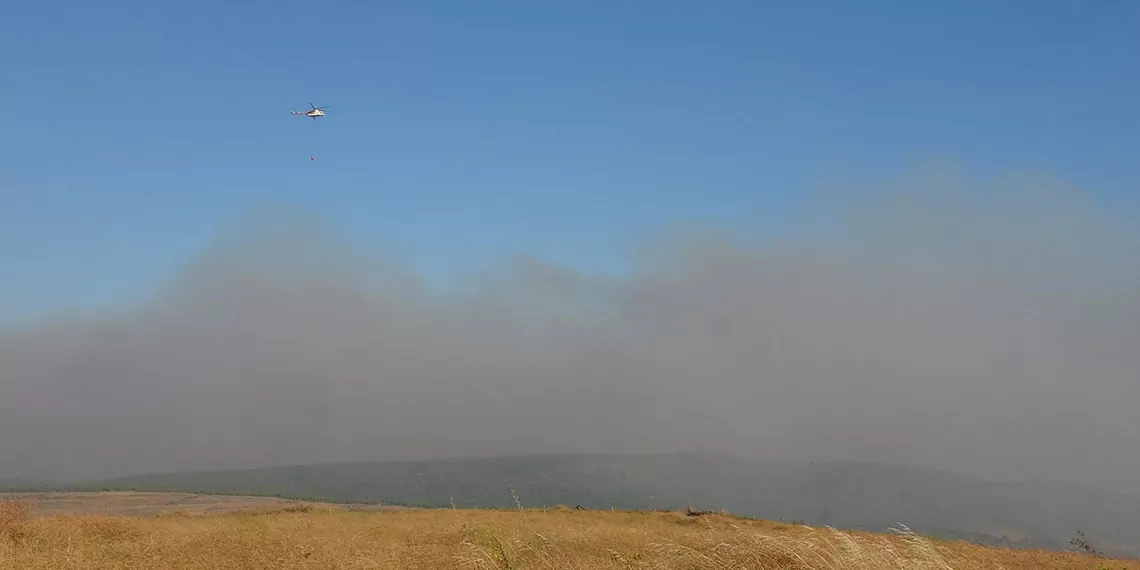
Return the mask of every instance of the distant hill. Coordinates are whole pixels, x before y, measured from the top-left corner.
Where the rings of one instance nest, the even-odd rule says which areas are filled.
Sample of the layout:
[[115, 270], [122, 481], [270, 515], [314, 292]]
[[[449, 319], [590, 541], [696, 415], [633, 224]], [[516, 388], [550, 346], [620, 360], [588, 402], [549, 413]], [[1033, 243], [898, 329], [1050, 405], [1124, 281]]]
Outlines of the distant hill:
[[44, 484], [34, 481], [17, 478], [0, 478], [0, 490], [13, 490], [34, 489], [42, 486]]
[[1059, 548], [1069, 548], [1069, 540], [1082, 530], [1103, 552], [1134, 557], [1140, 552], [1140, 498], [1051, 483], [994, 483], [937, 470], [871, 463], [846, 462], [785, 465], [758, 462], [722, 455], [682, 454], [674, 455], [558, 455], [416, 461], [325, 464], [232, 471], [191, 472], [143, 475], [67, 486], [70, 490], [125, 490], [267, 495], [308, 500], [382, 503], [413, 506], [513, 507], [512, 489], [525, 507], [579, 505], [596, 509], [681, 509], [687, 506], [703, 509], [722, 509], [744, 516], [877, 531], [903, 524], [920, 533], [996, 545]]

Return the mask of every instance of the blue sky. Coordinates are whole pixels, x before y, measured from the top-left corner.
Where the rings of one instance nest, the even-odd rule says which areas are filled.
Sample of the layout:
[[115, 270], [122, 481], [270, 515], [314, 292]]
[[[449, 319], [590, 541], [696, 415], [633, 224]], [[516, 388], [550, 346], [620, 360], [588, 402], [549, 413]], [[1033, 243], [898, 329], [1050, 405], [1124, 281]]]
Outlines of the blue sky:
[[[1140, 181], [1140, 3], [1127, 0], [954, 2], [564, 1], [266, 2], [45, 2], [6, 5], [0, 24], [0, 106], [8, 111], [0, 135], [0, 322], [67, 308], [91, 309], [144, 295], [206, 245], [218, 230], [267, 200], [300, 206], [326, 217], [361, 247], [400, 251], [436, 275], [480, 266], [523, 251], [590, 270], [616, 270], [630, 241], [676, 220], [701, 220], [753, 232], [776, 227], [813, 183], [842, 172], [885, 177], [927, 157], [951, 158], [979, 173], [1019, 169], [1045, 170], [1080, 185], [1108, 203], [1125, 203]], [[288, 115], [309, 101], [330, 106], [328, 117], [315, 121]]]

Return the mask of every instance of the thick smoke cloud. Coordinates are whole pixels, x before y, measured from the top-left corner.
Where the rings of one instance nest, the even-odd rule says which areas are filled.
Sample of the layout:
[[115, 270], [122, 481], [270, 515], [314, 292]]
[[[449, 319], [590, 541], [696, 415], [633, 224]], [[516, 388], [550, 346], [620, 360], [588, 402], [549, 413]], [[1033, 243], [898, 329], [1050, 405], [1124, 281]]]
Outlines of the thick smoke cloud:
[[928, 171], [887, 187], [819, 193], [816, 207], [779, 237], [751, 244], [713, 231], [663, 236], [634, 256], [632, 274], [619, 278], [587, 275], [535, 259], [516, 260], [474, 277], [460, 293], [436, 294], [402, 265], [360, 256], [319, 223], [302, 218], [277, 218], [224, 235], [149, 301], [132, 310], [89, 318], [53, 319], [0, 332], [0, 476], [86, 478], [155, 471], [249, 467], [310, 462], [552, 452], [724, 451], [778, 461], [860, 459], [929, 465], [992, 477], [1058, 479], [1140, 493], [1140, 234], [1136, 218], [1100, 210], [1080, 192], [1048, 179], [967, 180], [951, 172]]

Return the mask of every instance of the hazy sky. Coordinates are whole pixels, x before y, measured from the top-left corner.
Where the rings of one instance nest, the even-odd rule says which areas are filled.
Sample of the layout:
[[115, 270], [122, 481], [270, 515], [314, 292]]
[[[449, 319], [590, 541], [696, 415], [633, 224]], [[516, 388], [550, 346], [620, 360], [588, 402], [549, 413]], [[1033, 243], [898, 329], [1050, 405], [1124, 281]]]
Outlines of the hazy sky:
[[[1140, 5], [1132, 0], [878, 1], [637, 1], [571, 0], [565, 1], [241, 2], [184, 3], [23, 1], [7, 7], [0, 25], [0, 108], [6, 109], [0, 154], [0, 323], [65, 308], [91, 309], [143, 295], [254, 203], [270, 199], [300, 205], [331, 219], [355, 244], [402, 252], [435, 279], [524, 252], [574, 267], [620, 272], [630, 242], [679, 218], [696, 218], [759, 235], [781, 227], [789, 209], [800, 207], [805, 188], [844, 176], [892, 176], [914, 159], [948, 156], [984, 173], [1043, 168], [1112, 203], [1135, 196], [1140, 142]], [[291, 117], [309, 101], [331, 107], [325, 120]]]
[[820, 200], [838, 206], [817, 210], [780, 239], [744, 244], [717, 232], [694, 229], [645, 241], [627, 278], [598, 277], [530, 257], [491, 267], [467, 281], [461, 294], [433, 296], [401, 262], [358, 255], [321, 220], [287, 212], [267, 212], [220, 239], [173, 278], [155, 299], [138, 309], [92, 318], [59, 319], [11, 328], [0, 339], [0, 455], [10, 476], [90, 476], [142, 471], [254, 466], [319, 461], [550, 452], [727, 451], [777, 460], [856, 459], [917, 463], [1000, 477], [1043, 477], [1132, 489], [1140, 473], [1140, 382], [1140, 248], [1135, 217], [1098, 210], [1075, 188], [1033, 176], [978, 180], [943, 169], [926, 169], [869, 191], [820, 193]]
[[[0, 428], [0, 477], [93, 477], [145, 471], [239, 467], [322, 461], [538, 452], [728, 451], [776, 460], [857, 459], [920, 463], [990, 476], [1062, 479], [1140, 493], [1140, 216], [1137, 211], [1137, 4], [1120, 2], [891, 3], [869, 4], [647, 3], [457, 3], [321, 6], [322, 18], [305, 19], [313, 4], [225, 7], [200, 3], [177, 12], [155, 5], [20, 4], [0, 22], [0, 71], [21, 87], [0, 92], [0, 106], [15, 107], [0, 142]], [[321, 121], [287, 115], [308, 100], [333, 106]]]

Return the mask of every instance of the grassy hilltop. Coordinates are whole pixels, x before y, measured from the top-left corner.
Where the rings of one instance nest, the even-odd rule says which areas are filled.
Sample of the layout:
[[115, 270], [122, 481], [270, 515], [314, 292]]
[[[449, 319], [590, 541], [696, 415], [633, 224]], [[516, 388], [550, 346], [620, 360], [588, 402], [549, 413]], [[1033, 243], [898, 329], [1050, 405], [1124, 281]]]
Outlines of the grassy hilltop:
[[197, 515], [174, 509], [158, 516], [57, 515], [34, 517], [28, 505], [0, 502], [0, 568], [93, 570], [111, 568], [126, 570], [161, 568], [179, 570], [284, 569], [444, 569], [448, 568], [529, 569], [660, 569], [853, 570], [926, 569], [1087, 570], [1134, 567], [1139, 564], [1057, 552], [995, 549], [961, 542], [935, 542], [911, 533], [879, 535], [752, 520], [713, 514], [694, 516], [677, 512], [580, 511], [563, 507], [539, 510], [414, 509], [379, 512], [346, 512], [320, 506], [287, 507], [280, 511]]
[[1095, 541], [1099, 550], [1122, 556], [1137, 556], [1140, 539], [1140, 498], [1046, 483], [993, 483], [935, 470], [867, 463], [835, 463], [776, 465], [717, 455], [656, 455], [634, 456], [568, 455], [418, 461], [330, 464], [249, 470], [158, 474], [65, 486], [77, 490], [139, 490], [274, 496], [331, 502], [363, 502], [432, 507], [489, 508], [513, 507], [512, 490], [526, 506], [582, 505], [594, 509], [644, 510], [693, 508], [729, 511], [743, 516], [880, 532], [903, 523], [923, 534], [993, 545], [1063, 549], [1079, 530]]

